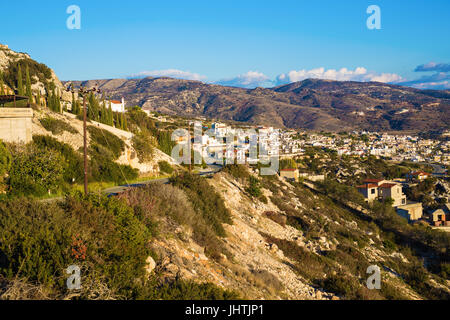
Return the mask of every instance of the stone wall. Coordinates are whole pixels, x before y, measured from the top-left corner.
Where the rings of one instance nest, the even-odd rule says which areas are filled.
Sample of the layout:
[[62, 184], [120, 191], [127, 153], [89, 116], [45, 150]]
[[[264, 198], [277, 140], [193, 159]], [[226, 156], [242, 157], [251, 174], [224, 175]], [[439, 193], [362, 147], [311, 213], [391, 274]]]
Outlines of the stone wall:
[[20, 142], [28, 143], [28, 142], [32, 141], [32, 124], [33, 110], [30, 108], [0, 108], [0, 140], [7, 142], [17, 143]]

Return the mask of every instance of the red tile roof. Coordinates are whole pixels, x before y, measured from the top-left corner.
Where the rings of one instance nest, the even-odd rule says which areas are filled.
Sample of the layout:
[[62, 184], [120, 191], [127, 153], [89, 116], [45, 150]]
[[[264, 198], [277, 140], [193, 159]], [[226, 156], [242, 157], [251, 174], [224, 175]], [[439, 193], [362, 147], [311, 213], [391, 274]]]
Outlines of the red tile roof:
[[379, 187], [382, 188], [389, 189], [394, 187], [398, 185], [397, 184], [387, 183], [383, 184]]
[[432, 174], [429, 173], [421, 171], [416, 171], [418, 172], [413, 172], [412, 175], [426, 175], [428, 176]]
[[357, 186], [358, 189], [365, 189], [372, 188], [376, 188], [379, 186], [376, 184], [367, 184], [363, 185]]
[[111, 100], [110, 102], [114, 104], [122, 104], [122, 102], [117, 100]]

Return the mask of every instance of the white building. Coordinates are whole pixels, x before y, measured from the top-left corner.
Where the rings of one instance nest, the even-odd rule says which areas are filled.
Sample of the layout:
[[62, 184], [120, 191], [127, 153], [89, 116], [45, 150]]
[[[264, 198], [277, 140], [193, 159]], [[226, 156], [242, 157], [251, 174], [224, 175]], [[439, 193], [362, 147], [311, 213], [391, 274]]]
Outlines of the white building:
[[123, 97], [121, 101], [116, 100], [112, 100], [108, 101], [109, 105], [110, 106], [112, 111], [115, 112], [125, 113], [126, 111], [125, 106], [125, 102]]

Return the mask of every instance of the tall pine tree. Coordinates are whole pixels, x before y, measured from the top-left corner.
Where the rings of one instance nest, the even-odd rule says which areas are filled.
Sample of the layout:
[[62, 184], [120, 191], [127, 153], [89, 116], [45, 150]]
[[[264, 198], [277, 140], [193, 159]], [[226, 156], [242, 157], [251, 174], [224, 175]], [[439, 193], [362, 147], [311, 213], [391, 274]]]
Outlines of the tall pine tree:
[[0, 95], [4, 95], [6, 94], [3, 81], [3, 74], [0, 70]]
[[22, 72], [20, 64], [19, 63], [18, 70], [18, 75], [17, 86], [18, 94], [20, 95], [24, 95], [23, 80]]
[[30, 103], [32, 103], [33, 98], [31, 86], [31, 80], [29, 70], [28, 64], [26, 67], [26, 95], [29, 99]]
[[108, 107], [108, 125], [113, 126], [114, 126], [114, 119], [113, 112], [110, 104]]
[[36, 104], [40, 106], [41, 106], [41, 98], [40, 89], [38, 89], [36, 97]]
[[128, 131], [127, 124], [127, 118], [126, 114], [123, 114], [123, 130], [124, 130]]

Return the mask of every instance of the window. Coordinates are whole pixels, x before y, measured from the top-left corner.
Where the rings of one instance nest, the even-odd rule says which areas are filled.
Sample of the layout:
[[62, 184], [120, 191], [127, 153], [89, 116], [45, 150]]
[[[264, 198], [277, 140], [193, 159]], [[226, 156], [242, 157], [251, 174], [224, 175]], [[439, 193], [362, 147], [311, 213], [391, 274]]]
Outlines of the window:
[[371, 189], [371, 194], [375, 194], [376, 190], [377, 189]]

